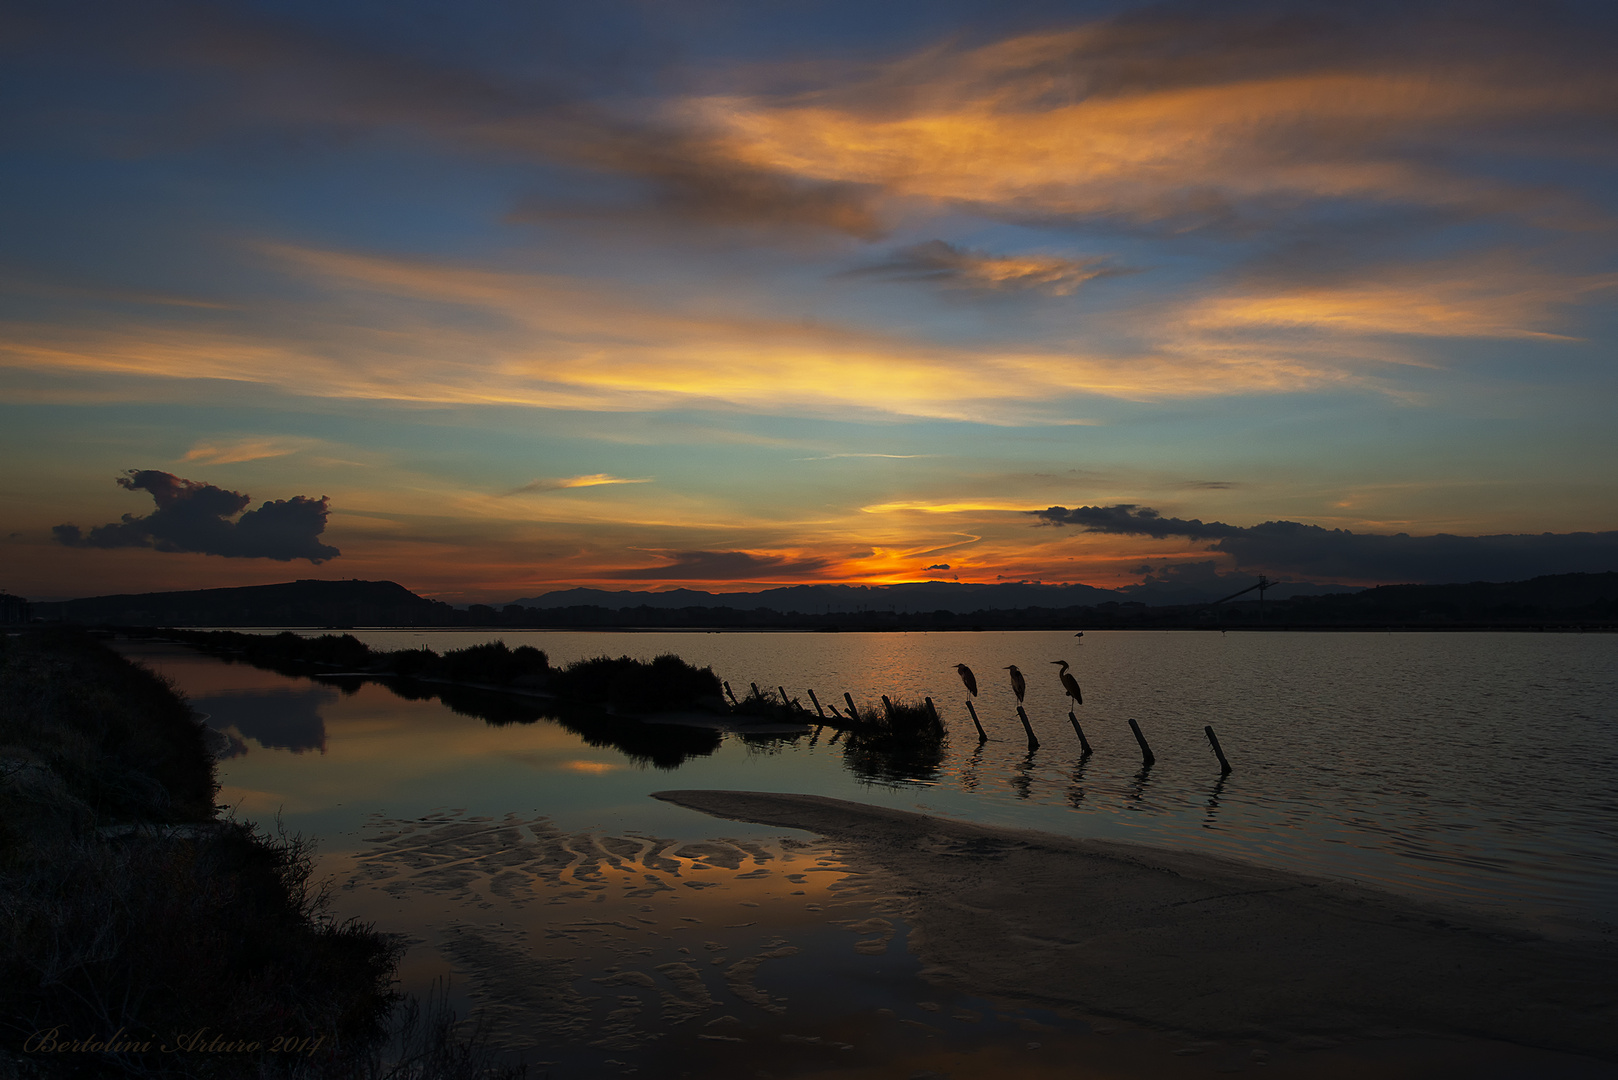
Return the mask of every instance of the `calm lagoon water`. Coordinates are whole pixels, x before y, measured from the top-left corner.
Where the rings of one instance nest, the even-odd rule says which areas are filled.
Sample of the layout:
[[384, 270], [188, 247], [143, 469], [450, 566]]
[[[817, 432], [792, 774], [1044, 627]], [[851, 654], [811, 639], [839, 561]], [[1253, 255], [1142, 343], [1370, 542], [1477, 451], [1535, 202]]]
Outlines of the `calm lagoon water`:
[[[545, 649], [554, 665], [601, 654], [649, 659], [667, 651], [713, 669], [742, 695], [749, 683], [830, 701], [932, 696], [952, 733], [941, 761], [851, 763], [830, 731], [789, 738], [690, 733], [672, 768], [613, 744], [595, 745], [555, 721], [494, 725], [431, 700], [406, 700], [378, 682], [309, 681], [207, 658], [175, 645], [130, 643], [126, 651], [171, 676], [233, 744], [220, 769], [226, 803], [318, 839], [325, 869], [340, 881], [336, 908], [412, 935], [407, 986], [450, 972], [505, 970], [506, 990], [472, 987], [472, 1002], [486, 1007], [532, 991], [520, 960], [565, 945], [584, 957], [583, 935], [616, 926], [587, 976], [605, 1006], [571, 984], [529, 1010], [566, 1013], [598, 1035], [618, 993], [623, 1064], [663, 1037], [633, 1026], [637, 1010], [661, 1008], [663, 1036], [681, 1023], [670, 993], [696, 1018], [751, 1000], [755, 1024], [774, 1016], [761, 968], [791, 973], [800, 946], [823, 959], [797, 977], [846, 1002], [874, 984], [870, 957], [884, 955], [892, 978], [907, 979], [902, 923], [823, 847], [784, 845], [779, 830], [714, 820], [646, 797], [672, 787], [808, 792], [971, 820], [1188, 849], [1364, 883], [1444, 903], [1480, 906], [1571, 932], [1611, 932], [1618, 914], [1618, 636], [1589, 634], [1125, 633], [823, 634], [356, 631], [372, 648], [456, 648], [495, 638]], [[1079, 716], [1095, 753], [1081, 761], [1053, 660], [1070, 660], [1085, 692]], [[1016, 663], [1028, 678], [1027, 710], [1043, 745], [1029, 753], [1003, 667]], [[987, 743], [979, 745], [953, 665], [965, 662], [977, 672]], [[545, 918], [517, 915], [525, 903], [596, 913], [564, 933]], [[1212, 723], [1235, 769], [1223, 779], [1202, 730]], [[849, 917], [790, 930], [800, 909], [821, 913], [842, 904]], [[1137, 719], [1158, 758], [1146, 771], [1126, 721]], [[656, 1045], [713, 1052], [719, 1036], [680, 1036]], [[827, 932], [847, 939], [842, 952], [804, 945]], [[860, 980], [826, 958], [846, 954], [866, 965]], [[521, 1044], [523, 1014], [508, 1010], [505, 1038]], [[961, 1014], [999, 1015], [974, 1002], [943, 1003]], [[639, 956], [662, 960], [630, 978], [623, 964]]]

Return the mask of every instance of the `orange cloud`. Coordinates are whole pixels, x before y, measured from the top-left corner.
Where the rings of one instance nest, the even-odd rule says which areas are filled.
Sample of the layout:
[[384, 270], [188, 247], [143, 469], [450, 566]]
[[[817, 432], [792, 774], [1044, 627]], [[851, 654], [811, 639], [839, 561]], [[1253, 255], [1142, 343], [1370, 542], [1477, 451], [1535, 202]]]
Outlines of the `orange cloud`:
[[622, 478], [604, 474], [590, 474], [567, 478], [539, 479], [515, 489], [511, 494], [613, 485], [632, 484], [643, 484], [652, 482], [652, 478]]
[[202, 464], [232, 464], [285, 456], [296, 453], [310, 445], [309, 440], [265, 439], [241, 439], [222, 442], [200, 442], [192, 446], [179, 460], [183, 462], [194, 462]]
[[[1117, 355], [1091, 350], [1081, 344], [949, 345], [892, 334], [750, 317], [678, 313], [635, 302], [612, 288], [566, 279], [307, 250], [276, 249], [305, 274], [330, 285], [333, 300], [325, 307], [250, 333], [203, 327], [139, 324], [107, 328], [0, 326], [0, 366], [60, 374], [141, 376], [270, 385], [286, 393], [427, 403], [514, 404], [567, 410], [636, 411], [714, 404], [776, 412], [788, 401], [796, 411], [843, 416], [850, 408], [866, 413], [973, 420], [987, 423], [1072, 422], [1059, 400], [1076, 394], [1142, 399], [1307, 389], [1354, 378], [1283, 356], [1191, 357], [1146, 346]], [[481, 328], [393, 303], [399, 298], [471, 307], [486, 318]], [[368, 312], [384, 304], [389, 322], [378, 329]]]
[[1055, 296], [1069, 296], [1086, 282], [1122, 272], [1101, 258], [1073, 259], [1036, 254], [998, 256], [960, 248], [943, 241], [935, 240], [901, 249], [886, 261], [853, 271], [849, 276], [870, 276], [899, 280], [925, 281], [947, 287], [992, 291], [1036, 291]]
[[1618, 85], [1610, 70], [1570, 76], [1550, 58], [1527, 59], [1520, 46], [1509, 60], [1442, 55], [1442, 26], [1424, 55], [1393, 55], [1361, 41], [1323, 52], [1322, 40], [1278, 42], [1271, 51], [1236, 44], [1226, 19], [1111, 23], [1029, 35], [974, 49], [943, 47], [874, 67], [864, 77], [786, 98], [731, 93], [690, 99], [676, 112], [740, 165], [816, 181], [870, 185], [902, 199], [954, 204], [1030, 216], [1104, 215], [1144, 222], [1206, 223], [1233, 214], [1238, 203], [1349, 199], [1476, 210], [1574, 213], [1571, 201], [1434, 163], [1409, 148], [1426, 143], [1489, 144], [1499, 126], [1556, 117], [1610, 116]]
[[1277, 327], [1302, 327], [1345, 335], [1380, 334], [1459, 337], [1568, 339], [1538, 328], [1555, 324], [1560, 309], [1593, 293], [1618, 287], [1618, 274], [1581, 275], [1546, 271], [1518, 259], [1498, 255], [1375, 268], [1360, 278], [1312, 284], [1257, 284], [1240, 293], [1211, 297], [1192, 306], [1185, 316], [1186, 325], [1202, 330]]

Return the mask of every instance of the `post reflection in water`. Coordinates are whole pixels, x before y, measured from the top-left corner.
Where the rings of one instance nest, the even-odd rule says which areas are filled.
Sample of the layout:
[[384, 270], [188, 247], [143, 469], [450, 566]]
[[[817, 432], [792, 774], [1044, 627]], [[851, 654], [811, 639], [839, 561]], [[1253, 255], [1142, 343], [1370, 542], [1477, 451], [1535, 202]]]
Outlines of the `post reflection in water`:
[[1222, 774], [1212, 788], [1206, 804], [1207, 808], [1202, 828], [1211, 829], [1215, 827], [1220, 797], [1223, 792], [1227, 776]]
[[1008, 783], [1015, 791], [1019, 799], [1027, 800], [1032, 796], [1032, 770], [1037, 750], [1031, 749], [1017, 766], [1014, 775], [1008, 778]]
[[1146, 809], [1143, 797], [1151, 777], [1152, 764], [1145, 764], [1135, 775], [1126, 796], [1129, 801], [1128, 810], [1139, 811]]
[[979, 742], [972, 753], [964, 762], [960, 771], [961, 786], [964, 790], [975, 791], [980, 787], [979, 772], [983, 756], [983, 743]]
[[1089, 754], [1083, 754], [1071, 774], [1071, 784], [1068, 791], [1068, 802], [1074, 809], [1081, 809], [1085, 794], [1085, 789], [1083, 785], [1084, 776], [1089, 762]]

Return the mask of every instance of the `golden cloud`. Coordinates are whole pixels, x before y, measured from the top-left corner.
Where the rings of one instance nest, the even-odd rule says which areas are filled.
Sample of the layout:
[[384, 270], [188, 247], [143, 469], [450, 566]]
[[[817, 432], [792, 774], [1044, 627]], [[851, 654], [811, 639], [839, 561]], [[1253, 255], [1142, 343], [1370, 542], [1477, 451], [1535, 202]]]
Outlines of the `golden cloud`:
[[1215, 296], [1192, 306], [1185, 314], [1185, 324], [1195, 329], [1306, 328], [1345, 335], [1382, 334], [1458, 337], [1569, 339], [1540, 328], [1555, 323], [1560, 309], [1593, 293], [1618, 287], [1618, 274], [1581, 275], [1543, 270], [1520, 259], [1492, 256], [1376, 268], [1358, 280], [1278, 285], [1259, 283], [1236, 295]]
[[241, 463], [291, 455], [310, 446], [312, 441], [269, 438], [249, 438], [226, 441], [206, 441], [196, 443], [182, 455], [179, 461], [213, 465]]
[[614, 485], [651, 483], [653, 478], [624, 478], [612, 476], [608, 474], [591, 474], [565, 478], [538, 479], [515, 489], [512, 494]]
[[1437, 144], [1499, 147], [1499, 128], [1545, 118], [1611, 116], [1618, 83], [1610, 70], [1570, 72], [1499, 39], [1479, 58], [1443, 54], [1444, 28], [1434, 26], [1428, 48], [1401, 56], [1360, 41], [1330, 49], [1324, 40], [1285, 40], [1269, 51], [1237, 44], [1227, 18], [1105, 24], [1024, 36], [977, 48], [943, 47], [878, 66], [859, 77], [788, 97], [738, 93], [690, 98], [675, 113], [739, 165], [817, 182], [867, 185], [898, 197], [1035, 217], [1105, 215], [1141, 222], [1207, 222], [1233, 214], [1237, 204], [1290, 206], [1306, 200], [1356, 200], [1487, 211], [1578, 212], [1571, 200], [1443, 165], [1414, 147]]
[[[276, 250], [311, 278], [329, 284], [332, 303], [252, 333], [188, 326], [137, 324], [103, 328], [0, 326], [0, 365], [34, 371], [210, 380], [266, 385], [294, 394], [426, 403], [515, 404], [568, 410], [637, 411], [696, 405], [779, 411], [786, 402], [799, 412], [846, 416], [847, 411], [1003, 423], [1072, 421], [1056, 399], [1080, 394], [1139, 399], [1304, 389], [1353, 378], [1275, 356], [1185, 357], [1146, 346], [1125, 356], [1093, 352], [1081, 345], [966, 346], [829, 326], [725, 315], [701, 316], [637, 303], [614, 288], [549, 276], [498, 272], [412, 261], [284, 248]], [[398, 304], [399, 299], [472, 307], [485, 316], [485, 326], [469, 327], [464, 318], [435, 319], [430, 304]]]

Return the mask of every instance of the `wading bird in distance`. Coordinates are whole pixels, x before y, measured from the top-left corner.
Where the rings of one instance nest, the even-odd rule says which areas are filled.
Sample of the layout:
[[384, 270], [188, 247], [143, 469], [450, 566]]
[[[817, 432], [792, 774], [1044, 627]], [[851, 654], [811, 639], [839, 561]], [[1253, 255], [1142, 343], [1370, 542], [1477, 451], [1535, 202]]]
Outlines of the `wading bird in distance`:
[[960, 678], [966, 688], [974, 698], [978, 695], [977, 681], [971, 669], [966, 664], [957, 664], [955, 667]]
[[1006, 668], [1010, 673], [1011, 684], [1019, 703], [1023, 702], [1026, 689], [1026, 683], [1023, 675], [1014, 664]]
[[1066, 693], [1078, 706], [1083, 704], [1081, 689], [1076, 679], [1067, 669], [1071, 666], [1068, 661], [1060, 660], [1050, 662], [1060, 665], [1059, 677]]

